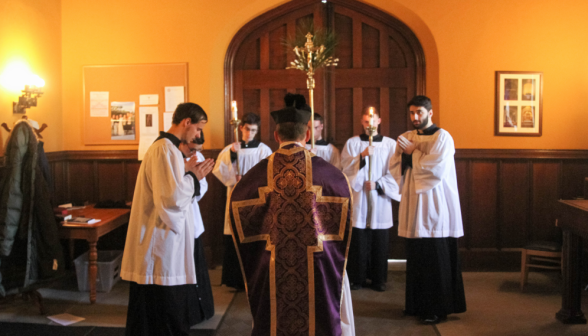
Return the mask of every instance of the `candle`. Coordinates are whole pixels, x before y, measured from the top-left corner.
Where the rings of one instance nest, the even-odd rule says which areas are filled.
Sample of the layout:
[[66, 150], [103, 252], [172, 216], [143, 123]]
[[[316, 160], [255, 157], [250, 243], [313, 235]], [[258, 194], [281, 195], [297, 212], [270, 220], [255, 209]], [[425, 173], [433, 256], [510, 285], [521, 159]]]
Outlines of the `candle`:
[[370, 122], [370, 127], [373, 127], [374, 125], [374, 108], [372, 107], [369, 108]]
[[232, 105], [231, 109], [233, 116], [233, 120], [237, 120], [238, 119], [237, 114], [237, 103], [236, 101], [232, 101]]

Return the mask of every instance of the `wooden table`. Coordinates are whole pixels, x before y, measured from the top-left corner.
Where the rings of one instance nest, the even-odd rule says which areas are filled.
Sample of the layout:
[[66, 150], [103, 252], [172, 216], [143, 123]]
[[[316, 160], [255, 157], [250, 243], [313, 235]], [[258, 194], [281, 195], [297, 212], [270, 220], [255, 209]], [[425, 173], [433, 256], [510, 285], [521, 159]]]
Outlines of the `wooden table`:
[[87, 206], [83, 209], [75, 210], [71, 212], [74, 217], [87, 217], [102, 220], [94, 224], [83, 224], [64, 222], [63, 221], [59, 229], [60, 238], [65, 239], [70, 239], [70, 255], [73, 255], [73, 239], [86, 239], [89, 245], [89, 258], [88, 279], [90, 287], [90, 303], [95, 303], [96, 299], [97, 256], [97, 245], [98, 239], [102, 236], [127, 223], [128, 223], [130, 215], [130, 209], [96, 209], [91, 206]]
[[562, 308], [556, 315], [557, 319], [566, 324], [586, 324], [586, 319], [581, 309], [581, 274], [580, 274], [582, 254], [582, 239], [588, 239], [588, 200], [559, 200], [559, 225], [563, 232], [563, 274], [564, 280], [562, 294]]

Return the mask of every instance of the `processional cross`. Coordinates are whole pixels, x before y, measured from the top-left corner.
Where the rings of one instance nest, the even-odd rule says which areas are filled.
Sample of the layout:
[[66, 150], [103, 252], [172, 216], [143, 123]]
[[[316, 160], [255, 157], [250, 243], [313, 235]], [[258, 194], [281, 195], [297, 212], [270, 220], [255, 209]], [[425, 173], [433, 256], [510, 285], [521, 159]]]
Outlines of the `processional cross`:
[[268, 187], [259, 188], [259, 198], [245, 201], [233, 202], [233, 213], [239, 241], [243, 244], [261, 241], [266, 241], [266, 250], [271, 252], [270, 268], [271, 335], [315, 335], [315, 311], [314, 254], [323, 251], [323, 241], [343, 241], [345, 233], [349, 203], [349, 198], [322, 196], [322, 187], [312, 185], [312, 169], [309, 152], [299, 147], [290, 150], [280, 149], [269, 158], [268, 167]]

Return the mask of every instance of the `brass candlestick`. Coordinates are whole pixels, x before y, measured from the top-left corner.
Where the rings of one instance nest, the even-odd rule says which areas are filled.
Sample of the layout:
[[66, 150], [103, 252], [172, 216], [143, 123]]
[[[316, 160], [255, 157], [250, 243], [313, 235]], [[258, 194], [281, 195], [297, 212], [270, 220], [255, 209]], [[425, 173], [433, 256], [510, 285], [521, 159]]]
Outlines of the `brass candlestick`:
[[[368, 206], [366, 222], [366, 227], [369, 228], [371, 227], [372, 217], [372, 194], [370, 189], [367, 195]], [[376, 126], [369, 126], [365, 129], [369, 137], [369, 146], [371, 147], [373, 144], [373, 136], [376, 134], [377, 128]], [[372, 167], [373, 155], [369, 155], [368, 170], [368, 181], [372, 182]]]
[[287, 69], [297, 69], [307, 73], [307, 88], [309, 91], [309, 96], [311, 112], [311, 147], [313, 150], [315, 146], [314, 133], [314, 102], [313, 91], [315, 87], [315, 81], [314, 76], [316, 69], [325, 66], [337, 66], [338, 58], [333, 59], [333, 57], [328, 55], [332, 52], [332, 45], [329, 49], [322, 45], [318, 47], [314, 45], [313, 39], [313, 35], [309, 31], [306, 35], [306, 42], [303, 48], [297, 46], [293, 49], [296, 55], [296, 58]]
[[[234, 119], [230, 121], [230, 122], [233, 128], [234, 126], [234, 134], [235, 142], [239, 142], [239, 135], [238, 128], [241, 122], [242, 121], [238, 119]], [[238, 152], [236, 152], [237, 157], [236, 164], [237, 175], [241, 175], [240, 168], [239, 160], [238, 156]]]

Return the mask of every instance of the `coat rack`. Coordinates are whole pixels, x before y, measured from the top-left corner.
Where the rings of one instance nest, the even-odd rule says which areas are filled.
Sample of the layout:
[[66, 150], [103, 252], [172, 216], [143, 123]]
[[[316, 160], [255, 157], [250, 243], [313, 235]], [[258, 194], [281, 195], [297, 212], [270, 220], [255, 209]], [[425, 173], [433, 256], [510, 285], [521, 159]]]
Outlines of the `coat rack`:
[[[38, 137], [38, 138], [43, 139], [42, 135], [41, 134], [48, 126], [47, 124], [43, 123], [39, 129], [35, 129], [33, 126], [33, 129]], [[2, 123], [0, 126], [2, 126], [6, 131], [10, 133], [12, 129], [8, 127], [9, 126], [5, 123]], [[23, 119], [28, 120], [28, 118], [25, 114], [22, 118]]]

